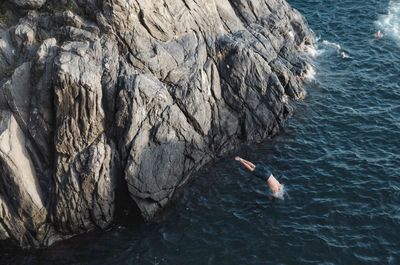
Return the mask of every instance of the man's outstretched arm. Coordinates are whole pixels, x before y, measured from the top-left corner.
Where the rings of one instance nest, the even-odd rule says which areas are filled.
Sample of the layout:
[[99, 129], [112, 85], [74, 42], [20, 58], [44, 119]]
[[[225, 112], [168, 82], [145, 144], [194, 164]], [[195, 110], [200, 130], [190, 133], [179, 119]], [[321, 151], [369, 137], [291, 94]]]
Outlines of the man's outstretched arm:
[[253, 163], [242, 158], [237, 156], [236, 158], [235, 156], [235, 160], [241, 163], [244, 167], [250, 171], [254, 171], [255, 167], [256, 167]]

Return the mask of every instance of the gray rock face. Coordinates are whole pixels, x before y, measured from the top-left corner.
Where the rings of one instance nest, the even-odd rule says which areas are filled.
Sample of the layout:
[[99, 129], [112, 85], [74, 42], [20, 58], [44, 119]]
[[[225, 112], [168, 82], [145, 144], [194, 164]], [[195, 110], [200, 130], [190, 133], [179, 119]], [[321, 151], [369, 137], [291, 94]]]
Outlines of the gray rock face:
[[46, 209], [44, 206], [43, 194], [39, 185], [37, 173], [31, 160], [29, 155], [28, 140], [19, 126], [18, 123], [10, 111], [0, 111], [0, 166], [1, 174], [0, 205], [0, 217], [1, 221], [0, 230], [2, 233], [1, 238], [5, 239], [13, 236], [23, 246], [39, 246], [45, 235], [43, 229], [47, 226], [46, 221]]
[[[133, 204], [137, 205], [145, 220], [151, 220], [158, 215], [193, 172], [209, 161], [244, 142], [257, 142], [276, 134], [292, 110], [290, 101], [302, 99], [305, 95], [301, 82], [308, 66], [304, 51], [314, 40], [300, 14], [282, 0], [207, 0], [200, 4], [193, 0], [169, 1], [27, 1], [9, 0], [0, 4], [0, 8], [6, 12], [0, 18], [0, 240], [9, 240], [23, 247], [35, 247], [48, 246], [57, 241], [98, 228], [106, 228], [114, 219], [120, 191], [128, 191]], [[18, 5], [24, 10], [15, 10]]]
[[46, 0], [10, 0], [10, 1], [18, 6], [23, 8], [27, 8], [32, 9], [39, 8], [45, 4]]

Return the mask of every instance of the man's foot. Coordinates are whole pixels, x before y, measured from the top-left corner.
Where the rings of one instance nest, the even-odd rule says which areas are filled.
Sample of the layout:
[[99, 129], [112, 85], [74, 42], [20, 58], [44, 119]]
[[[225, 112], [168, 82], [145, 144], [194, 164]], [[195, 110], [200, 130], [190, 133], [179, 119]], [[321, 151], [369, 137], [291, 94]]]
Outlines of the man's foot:
[[241, 161], [241, 158], [238, 156], [236, 156], [235, 159], [237, 161]]

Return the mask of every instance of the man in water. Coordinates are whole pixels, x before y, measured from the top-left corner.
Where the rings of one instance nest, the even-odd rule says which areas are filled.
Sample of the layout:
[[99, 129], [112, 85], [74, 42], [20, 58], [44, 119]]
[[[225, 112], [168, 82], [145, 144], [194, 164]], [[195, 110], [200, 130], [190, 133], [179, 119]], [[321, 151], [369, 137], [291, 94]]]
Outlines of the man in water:
[[375, 33], [375, 38], [377, 39], [381, 39], [383, 36], [382, 32], [379, 30]]
[[279, 183], [269, 170], [264, 167], [255, 165], [251, 162], [237, 156], [235, 160], [239, 162], [248, 170], [254, 175], [259, 178], [263, 180], [267, 180], [267, 183], [272, 192], [274, 197], [281, 197], [282, 195], [283, 185]]

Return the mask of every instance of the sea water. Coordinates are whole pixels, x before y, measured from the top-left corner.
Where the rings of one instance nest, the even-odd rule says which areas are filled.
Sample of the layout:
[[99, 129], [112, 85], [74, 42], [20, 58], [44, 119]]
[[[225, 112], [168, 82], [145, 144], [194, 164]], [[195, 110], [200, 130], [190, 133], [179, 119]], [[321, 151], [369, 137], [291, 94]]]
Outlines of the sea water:
[[[304, 101], [296, 104], [296, 112], [280, 135], [261, 144], [242, 147], [236, 154], [257, 163], [263, 163], [273, 169], [273, 173], [285, 186], [284, 200], [271, 199], [266, 183], [242, 172], [233, 157], [225, 157], [198, 173], [167, 217], [158, 224], [139, 223], [119, 225], [106, 232], [81, 236], [43, 251], [27, 252], [0, 249], [0, 262], [7, 264], [188, 264], [296, 264], [400, 264], [400, 14], [400, 0], [374, 0], [289, 0], [290, 4], [304, 15], [318, 40], [313, 55], [313, 71], [307, 78], [307, 96]], [[384, 37], [377, 40], [374, 35], [379, 29]]]

